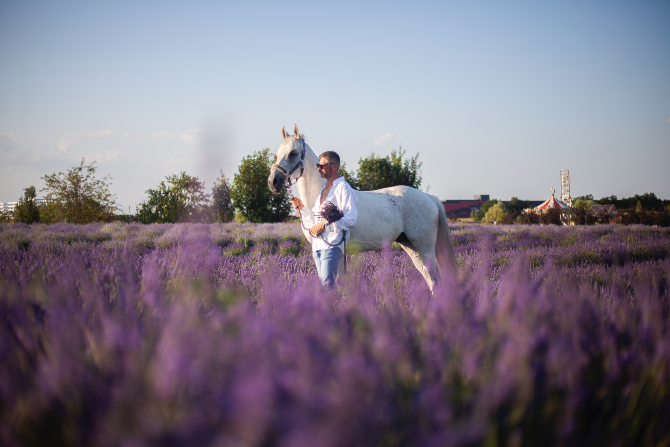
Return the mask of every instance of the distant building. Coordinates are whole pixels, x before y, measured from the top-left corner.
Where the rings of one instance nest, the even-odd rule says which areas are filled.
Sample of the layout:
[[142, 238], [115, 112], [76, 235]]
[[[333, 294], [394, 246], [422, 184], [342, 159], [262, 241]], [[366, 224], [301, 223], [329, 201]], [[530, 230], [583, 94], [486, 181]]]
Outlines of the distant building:
[[486, 202], [486, 200], [447, 200], [442, 202], [448, 218], [469, 218], [473, 212], [480, 210], [482, 204]]
[[[0, 202], [0, 213], [11, 213], [13, 212], [15, 208], [20, 202], [16, 201], [12, 202]], [[45, 199], [41, 199], [35, 198], [34, 203], [38, 206], [40, 206], [46, 204], [47, 200]]]
[[621, 223], [622, 217], [618, 211], [615, 206], [616, 205], [592, 205], [587, 212], [587, 216], [595, 220], [599, 223]]
[[8, 202], [0, 203], [0, 212], [5, 213], [13, 212], [14, 209], [18, 203], [18, 202], [14, 201], [16, 202]]

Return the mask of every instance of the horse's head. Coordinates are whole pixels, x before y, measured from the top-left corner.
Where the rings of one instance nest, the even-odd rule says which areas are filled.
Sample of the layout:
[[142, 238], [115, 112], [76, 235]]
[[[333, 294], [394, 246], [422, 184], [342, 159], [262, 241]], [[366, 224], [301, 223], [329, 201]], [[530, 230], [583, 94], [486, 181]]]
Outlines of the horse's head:
[[292, 136], [286, 133], [285, 126], [282, 131], [283, 140], [277, 151], [275, 164], [273, 164], [268, 179], [268, 187], [275, 193], [279, 193], [289, 179], [296, 180], [304, 173], [304, 161], [306, 153], [306, 145], [304, 141], [304, 136], [300, 134], [296, 124], [294, 130], [295, 135]]

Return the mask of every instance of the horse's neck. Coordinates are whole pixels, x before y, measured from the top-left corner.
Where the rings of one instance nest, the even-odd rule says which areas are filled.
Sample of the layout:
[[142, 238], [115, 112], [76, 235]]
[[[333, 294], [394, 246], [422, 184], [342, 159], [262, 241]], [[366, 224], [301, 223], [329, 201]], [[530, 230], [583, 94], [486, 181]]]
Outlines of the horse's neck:
[[308, 145], [307, 148], [304, 163], [305, 170], [302, 177], [298, 181], [297, 185], [299, 194], [305, 206], [311, 209], [320, 195], [326, 180], [322, 178], [315, 167], [318, 160], [318, 158]]

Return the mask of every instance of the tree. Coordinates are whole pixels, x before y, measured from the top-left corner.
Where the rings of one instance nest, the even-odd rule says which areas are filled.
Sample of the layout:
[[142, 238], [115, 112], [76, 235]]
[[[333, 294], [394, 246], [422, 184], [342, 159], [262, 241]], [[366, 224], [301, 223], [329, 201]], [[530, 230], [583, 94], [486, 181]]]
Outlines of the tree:
[[[604, 197], [596, 202], [600, 204], [614, 204], [618, 210], [634, 210], [639, 202], [644, 210], [651, 210], [660, 211], [670, 205], [670, 200], [664, 200], [659, 198], [652, 192], [648, 192], [641, 195], [637, 194], [631, 197], [619, 199], [614, 195], [608, 197]], [[593, 199], [592, 195], [590, 198]]]
[[211, 207], [213, 220], [217, 222], [229, 222], [233, 220], [234, 214], [230, 194], [230, 186], [222, 170], [220, 170], [220, 176], [212, 187], [212, 203]]
[[532, 210], [521, 214], [516, 218], [515, 223], [520, 224], [540, 224], [540, 215]]
[[616, 206], [617, 208], [621, 208], [621, 201], [619, 201], [616, 195], [611, 195], [611, 196], [600, 198], [602, 199], [597, 200], [598, 204], [612, 204]]
[[40, 222], [40, 212], [34, 201], [36, 196], [36, 191], [33, 185], [29, 187], [24, 189], [25, 193], [23, 199], [19, 199], [18, 203], [13, 212], [13, 220], [16, 222], [31, 223]]
[[583, 208], [587, 211], [590, 209], [592, 205], [596, 204], [597, 203], [593, 200], [586, 199], [582, 198], [577, 198], [573, 203], [573, 208]]
[[209, 196], [205, 192], [205, 187], [198, 177], [189, 175], [183, 171], [178, 175], [174, 174], [166, 177], [166, 181], [161, 181], [157, 188], [147, 190], [148, 200], [137, 207], [137, 220], [144, 223], [198, 222], [207, 220], [207, 201]]
[[561, 210], [557, 208], [549, 208], [544, 212], [539, 215], [539, 223], [545, 225], [551, 225], [549, 224], [558, 225], [562, 224], [561, 214]]
[[366, 158], [359, 159], [359, 166], [357, 175], [344, 174], [346, 179], [348, 175], [356, 183], [359, 190], [364, 191], [379, 189], [399, 185], [404, 185], [419, 189], [422, 181], [419, 170], [423, 164], [418, 161], [418, 152], [415, 156], [403, 161], [404, 152], [401, 146], [398, 151], [392, 150], [390, 156], [382, 157], [378, 157], [373, 153]]
[[502, 221], [505, 216], [509, 211], [505, 205], [502, 201], [499, 201], [493, 205], [494, 206], [489, 207], [484, 216], [483, 221], [488, 222], [498, 222]]
[[285, 188], [279, 194], [275, 194], [270, 191], [267, 181], [274, 158], [267, 148], [243, 158], [238, 170], [234, 177], [230, 193], [233, 207], [238, 209], [242, 216], [252, 223], [271, 222], [282, 222], [290, 216], [291, 207], [288, 192]]
[[474, 212], [473, 216], [475, 220], [480, 221], [484, 218], [488, 210], [493, 206], [498, 203], [498, 199], [490, 199], [482, 204], [479, 211]]
[[521, 213], [524, 209], [530, 208], [530, 202], [527, 200], [521, 200], [516, 197], [512, 197], [510, 201], [507, 205], [507, 207], [510, 211], [515, 212]]
[[573, 224], [578, 225], [583, 225], [587, 224], [587, 213], [591, 206], [595, 202], [581, 199], [577, 199], [573, 204], [573, 208], [571, 211], [571, 219]]
[[95, 179], [95, 161], [88, 165], [84, 165], [86, 159], [82, 158], [80, 165], [63, 172], [42, 177], [47, 186], [40, 191], [46, 191], [46, 198], [48, 202], [42, 214], [47, 217], [46, 222], [65, 221], [82, 224], [97, 221], [109, 221], [114, 219], [114, 211], [118, 209], [116, 202], [116, 196], [109, 191], [111, 177], [109, 175], [100, 179]]
[[637, 204], [640, 204], [642, 208], [652, 210], [662, 210], [668, 202], [667, 200], [663, 200], [659, 198], [653, 193], [647, 193], [640, 195], [635, 194], [633, 197], [621, 199], [623, 203], [621, 208], [628, 209], [633, 208], [633, 206], [637, 207]]
[[346, 168], [346, 163], [342, 162], [338, 169], [338, 173], [343, 176], [346, 182], [354, 189], [360, 190], [359, 183], [358, 185], [358, 180], [354, 171], [349, 172]]

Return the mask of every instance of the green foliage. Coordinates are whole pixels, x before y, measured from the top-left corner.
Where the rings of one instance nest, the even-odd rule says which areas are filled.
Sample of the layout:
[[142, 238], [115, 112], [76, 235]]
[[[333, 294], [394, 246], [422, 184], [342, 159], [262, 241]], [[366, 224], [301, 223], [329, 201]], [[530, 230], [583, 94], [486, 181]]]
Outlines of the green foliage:
[[592, 205], [596, 204], [596, 201], [593, 200], [593, 195], [589, 194], [588, 195], [577, 197], [573, 200], [573, 203], [571, 213], [571, 220], [573, 224], [578, 225], [584, 225], [594, 223], [590, 221], [593, 221], [592, 217], [587, 214]]
[[485, 217], [488, 210], [499, 202], [497, 199], [490, 199], [482, 204], [479, 211], [476, 211], [473, 216], [475, 220], [480, 221]]
[[64, 214], [63, 206], [59, 203], [51, 202], [47, 202], [38, 208], [40, 215], [40, 222], [48, 224], [56, 223], [57, 222], [66, 221]]
[[498, 201], [498, 202], [488, 208], [482, 221], [489, 222], [501, 222], [505, 216], [505, 215], [509, 213], [508, 209], [502, 201]]
[[583, 198], [577, 198], [573, 203], [573, 208], [584, 208], [587, 212], [591, 207], [593, 205], [597, 203], [593, 200], [591, 200]]
[[664, 208], [670, 205], [670, 200], [663, 200], [657, 197], [654, 192], [650, 193], [648, 192], [641, 195], [637, 194], [631, 197], [619, 199], [614, 195], [608, 197], [604, 197], [597, 201], [600, 204], [611, 204], [615, 205], [617, 209], [621, 210], [628, 209], [635, 209], [638, 202], [641, 204], [642, 208], [650, 210], [655, 210], [659, 211]]
[[234, 215], [233, 222], [238, 223], [244, 223], [248, 222], [248, 219], [244, 216], [240, 210], [241, 209], [235, 209]]
[[351, 187], [355, 189], [360, 190], [359, 183], [358, 185], [358, 180], [354, 171], [349, 172], [346, 168], [346, 163], [342, 162], [338, 169], [338, 173], [343, 176], [345, 180]]
[[267, 181], [274, 158], [273, 154], [266, 148], [251, 155], [244, 157], [238, 171], [234, 176], [233, 184], [230, 190], [230, 195], [233, 207], [238, 209], [240, 214], [251, 223], [280, 222], [285, 220], [290, 216], [291, 206], [287, 190], [283, 189], [280, 194], [273, 194], [268, 187]]
[[515, 218], [514, 223], [519, 224], [528, 224], [526, 225], [535, 224], [539, 224], [540, 216], [538, 212], [532, 211], [521, 213]]
[[539, 214], [539, 223], [543, 225], [562, 225], [562, 218], [561, 220], [562, 212], [557, 208], [550, 208], [544, 212]]
[[19, 199], [18, 203], [13, 212], [13, 220], [16, 222], [31, 223], [40, 222], [40, 212], [34, 201], [37, 193], [33, 185], [28, 188], [26, 187], [23, 199]]
[[392, 150], [390, 156], [382, 157], [377, 156], [373, 153], [366, 158], [359, 159], [359, 167], [356, 176], [345, 171], [341, 171], [347, 181], [353, 186], [362, 191], [374, 190], [399, 185], [404, 185], [419, 189], [422, 181], [419, 170], [423, 164], [418, 161], [419, 154], [403, 161], [406, 152], [400, 147], [398, 151]]
[[521, 212], [525, 209], [530, 208], [530, 202], [527, 200], [521, 200], [516, 197], [512, 197], [510, 201], [507, 205], [507, 207], [510, 211], [515, 212]]
[[212, 203], [211, 207], [213, 220], [217, 222], [229, 222], [233, 220], [234, 215], [230, 193], [230, 186], [222, 170], [220, 172], [220, 176], [216, 181], [212, 189]]
[[182, 171], [179, 175], [174, 174], [166, 177], [167, 183], [162, 180], [156, 189], [150, 189], [146, 191], [149, 197], [147, 201], [137, 207], [137, 220], [143, 223], [165, 223], [188, 222], [199, 222], [207, 219], [208, 210], [207, 205], [208, 194], [204, 192], [205, 188], [203, 183], [197, 177], [189, 175]]
[[49, 203], [40, 212], [41, 221], [48, 223], [63, 221], [83, 224], [98, 221], [109, 221], [114, 219], [114, 212], [118, 207], [115, 196], [109, 190], [110, 175], [100, 179], [95, 179], [95, 161], [88, 165], [84, 165], [85, 160], [83, 157], [80, 165], [58, 174], [46, 175], [41, 177], [47, 185], [40, 191], [46, 191], [46, 198]]

